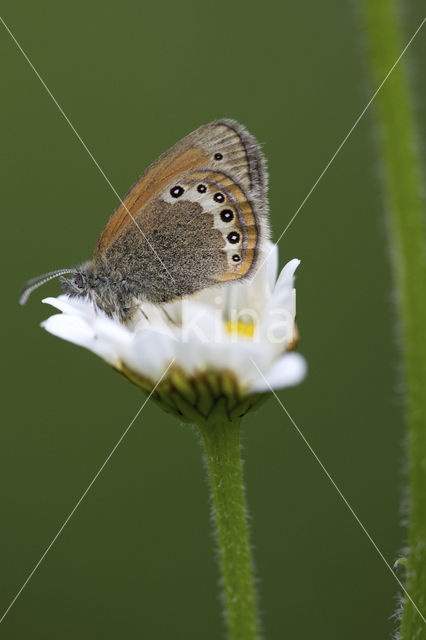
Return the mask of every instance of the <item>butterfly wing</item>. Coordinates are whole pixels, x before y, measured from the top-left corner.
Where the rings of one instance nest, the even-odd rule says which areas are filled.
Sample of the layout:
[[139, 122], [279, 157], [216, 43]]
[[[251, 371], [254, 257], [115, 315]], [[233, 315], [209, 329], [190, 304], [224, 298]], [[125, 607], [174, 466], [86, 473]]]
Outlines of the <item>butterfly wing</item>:
[[226, 281], [245, 278], [253, 272], [264, 241], [268, 234], [267, 207], [267, 176], [264, 159], [255, 140], [241, 125], [231, 120], [220, 120], [201, 127], [187, 136], [162, 155], [141, 176], [114, 212], [101, 235], [95, 250], [95, 262], [107, 264], [109, 269], [138, 282], [148, 298], [154, 302], [166, 301]]

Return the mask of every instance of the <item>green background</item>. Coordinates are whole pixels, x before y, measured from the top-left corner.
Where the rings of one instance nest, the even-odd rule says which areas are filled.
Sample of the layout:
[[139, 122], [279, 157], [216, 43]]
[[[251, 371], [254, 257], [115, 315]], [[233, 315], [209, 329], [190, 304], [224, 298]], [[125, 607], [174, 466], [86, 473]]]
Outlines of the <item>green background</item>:
[[[360, 7], [350, 2], [251, 3], [218, 1], [201, 5], [192, 0], [177, 3], [15, 2], [3, 1], [3, 17], [119, 193], [124, 193], [140, 172], [163, 151], [196, 127], [218, 117], [236, 117], [262, 142], [269, 162], [273, 238], [277, 239], [372, 94]], [[17, 305], [18, 289], [27, 278], [58, 267], [68, 267], [90, 256], [99, 233], [116, 204], [117, 199], [4, 29], [0, 39], [2, 70], [2, 177], [3, 393], [0, 438], [0, 610], [4, 611], [140, 406], [143, 396], [93, 355], [46, 334], [38, 325], [51, 312], [39, 299], [59, 291], [54, 281], [35, 294], [24, 309]], [[297, 281], [300, 350], [309, 362], [309, 376], [301, 386], [278, 394], [389, 562], [393, 562], [404, 542], [401, 509], [403, 499], [404, 441], [402, 384], [373, 113], [367, 113], [279, 245], [281, 265], [294, 256], [302, 259]], [[0, 638], [156, 638], [219, 639], [223, 632], [207, 489], [199, 444], [190, 429], [148, 405], [1, 625]], [[390, 638], [399, 586], [277, 403], [272, 400], [244, 422], [245, 472], [266, 639], [360, 639]], [[420, 62], [426, 58], [426, 33], [420, 34], [407, 55], [419, 123], [426, 115], [426, 79]], [[422, 1], [406, 2], [402, 16], [406, 42], [422, 19]]]

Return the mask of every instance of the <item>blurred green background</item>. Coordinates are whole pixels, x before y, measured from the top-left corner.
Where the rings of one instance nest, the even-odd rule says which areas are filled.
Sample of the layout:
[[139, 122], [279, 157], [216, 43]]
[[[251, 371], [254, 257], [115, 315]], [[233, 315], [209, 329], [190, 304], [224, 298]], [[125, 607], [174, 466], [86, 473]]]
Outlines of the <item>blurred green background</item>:
[[[179, 3], [24, 1], [3, 1], [3, 17], [119, 193], [124, 193], [141, 171], [163, 151], [192, 129], [217, 117], [236, 117], [262, 142], [269, 162], [271, 214], [274, 238], [278, 237], [372, 94], [360, 6], [351, 2], [250, 3], [217, 1], [209, 6], [186, 0]], [[0, 610], [6, 608], [141, 404], [142, 396], [93, 355], [44, 333], [38, 323], [52, 312], [39, 299], [59, 291], [54, 281], [34, 296], [23, 310], [17, 305], [18, 289], [27, 278], [89, 258], [99, 233], [117, 200], [4, 29], [1, 34], [3, 132], [1, 148], [3, 231], [3, 386], [0, 475], [2, 523], [0, 530]], [[396, 558], [404, 540], [400, 507], [403, 496], [404, 452], [403, 404], [391, 281], [372, 112], [368, 112], [279, 245], [281, 264], [295, 256], [302, 260], [297, 282], [300, 349], [309, 362], [309, 376], [304, 384], [279, 395], [390, 563]], [[207, 489], [199, 445], [193, 433], [152, 405], [148, 405], [2, 624], [1, 638], [156, 638], [219, 639], [223, 633]], [[360, 639], [390, 638], [399, 587], [275, 400], [245, 420], [245, 471], [266, 639]], [[426, 33], [420, 34], [407, 55], [419, 122], [426, 114], [426, 79], [420, 65], [426, 58]], [[402, 9], [406, 41], [423, 18], [421, 0], [411, 0]]]

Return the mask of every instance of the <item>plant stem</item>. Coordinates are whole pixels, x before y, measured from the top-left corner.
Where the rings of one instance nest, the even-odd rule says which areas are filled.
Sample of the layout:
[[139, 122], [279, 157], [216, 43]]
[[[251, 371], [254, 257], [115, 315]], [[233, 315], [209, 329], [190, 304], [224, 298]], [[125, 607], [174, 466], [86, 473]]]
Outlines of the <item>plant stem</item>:
[[199, 427], [202, 437], [213, 504], [213, 514], [216, 530], [221, 572], [222, 572], [226, 619], [229, 640], [255, 640], [259, 638], [259, 626], [257, 616], [253, 568], [250, 548], [242, 468], [240, 435], [241, 429], [239, 420], [229, 422], [223, 414]]
[[[406, 414], [408, 426], [408, 452], [410, 497], [406, 588], [422, 614], [426, 617], [426, 274], [425, 259], [424, 204], [422, 196], [421, 166], [417, 145], [418, 140], [406, 73], [406, 57], [404, 56], [390, 76], [376, 98], [380, 158], [382, 164], [392, 262], [396, 287], [406, 391]], [[403, 50], [403, 45], [396, 6], [392, 0], [364, 0], [367, 34], [369, 39], [370, 57], [375, 84], [379, 84]], [[426, 636], [426, 624], [406, 597], [403, 602], [400, 639], [412, 640]], [[426, 35], [420, 31], [419, 37]]]

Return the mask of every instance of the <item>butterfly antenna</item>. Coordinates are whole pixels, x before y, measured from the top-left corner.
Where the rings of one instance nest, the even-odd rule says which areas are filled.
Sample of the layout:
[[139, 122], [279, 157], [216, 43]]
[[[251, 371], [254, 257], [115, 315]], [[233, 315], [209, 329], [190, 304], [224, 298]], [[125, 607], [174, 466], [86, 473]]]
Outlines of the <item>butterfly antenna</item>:
[[29, 297], [34, 290], [43, 285], [50, 280], [62, 275], [69, 273], [75, 273], [75, 269], [61, 269], [55, 271], [40, 275], [40, 276], [33, 278], [26, 282], [21, 291], [19, 302], [22, 306], [26, 303]]

